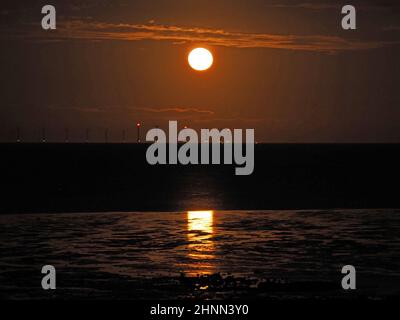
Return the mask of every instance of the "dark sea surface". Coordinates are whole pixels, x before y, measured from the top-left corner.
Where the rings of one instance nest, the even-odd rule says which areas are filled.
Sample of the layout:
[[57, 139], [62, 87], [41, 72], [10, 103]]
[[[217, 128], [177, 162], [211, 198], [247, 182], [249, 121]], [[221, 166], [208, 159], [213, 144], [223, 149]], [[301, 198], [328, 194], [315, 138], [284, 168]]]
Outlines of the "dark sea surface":
[[[186, 299], [199, 298], [212, 299], [233, 298], [304, 299], [391, 299], [400, 297], [400, 199], [398, 189], [400, 178], [400, 145], [330, 144], [279, 145], [261, 144], [255, 146], [255, 172], [249, 176], [236, 176], [233, 165], [181, 166], [149, 166], [145, 157], [147, 145], [123, 144], [0, 144], [0, 160], [2, 196], [0, 207], [0, 299], [46, 299], [51, 298], [74, 299]], [[341, 267], [352, 264], [357, 270], [357, 291], [344, 291], [341, 286]], [[42, 265], [54, 265], [57, 271], [57, 290], [45, 291], [41, 289]]]
[[255, 172], [248, 176], [235, 176], [235, 165], [149, 165], [145, 157], [148, 144], [38, 144], [0, 144], [0, 162], [2, 194], [0, 213], [13, 213], [143, 211], [181, 211], [207, 209], [220, 210], [318, 209], [345, 208], [400, 208], [400, 198], [398, 194], [400, 175], [400, 144], [259, 144], [255, 146]]
[[[400, 210], [349, 210], [270, 211], [231, 211], [94, 213], [0, 215], [0, 297], [10, 299], [72, 298], [101, 299], [133, 299], [238, 298], [299, 299], [305, 298], [320, 299], [389, 299], [400, 295]], [[341, 289], [341, 267], [351, 264], [357, 269], [357, 290], [351, 293]], [[47, 264], [53, 265], [57, 271], [57, 290], [50, 292], [41, 289], [41, 267]]]

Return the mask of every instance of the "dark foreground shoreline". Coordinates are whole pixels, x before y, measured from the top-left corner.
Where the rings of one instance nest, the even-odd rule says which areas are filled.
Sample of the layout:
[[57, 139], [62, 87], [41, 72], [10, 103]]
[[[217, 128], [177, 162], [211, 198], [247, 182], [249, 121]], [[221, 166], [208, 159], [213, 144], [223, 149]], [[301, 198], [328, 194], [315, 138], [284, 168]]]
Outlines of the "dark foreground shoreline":
[[43, 144], [0, 144], [2, 197], [1, 213], [105, 212], [110, 211], [175, 211], [209, 209], [218, 210], [312, 209], [335, 208], [400, 208], [400, 200], [397, 187], [400, 180], [400, 144], [259, 144], [255, 146], [255, 172], [250, 176], [234, 176], [234, 165], [206, 165], [184, 166], [180, 165], [150, 166], [145, 159], [147, 144]]
[[[270, 302], [303, 300], [326, 301], [338, 301], [359, 300], [370, 301], [376, 299], [374, 290], [359, 292], [344, 292], [340, 285], [340, 278], [333, 279], [337, 281], [302, 281], [292, 282], [285, 279], [273, 278], [268, 279], [239, 277], [217, 273], [209, 275], [202, 275], [187, 277], [183, 274], [169, 277], [141, 278], [132, 278], [114, 275], [97, 273], [93, 277], [86, 269], [74, 270], [78, 274], [64, 276], [59, 284], [60, 290], [46, 291], [34, 285], [40, 281], [40, 277], [34, 277], [28, 292], [26, 287], [14, 287], [4, 292], [0, 291], [0, 300], [26, 300], [34, 298], [40, 300], [105, 300], [109, 299], [120, 300], [150, 300], [165, 301], [170, 299], [176, 301], [202, 301], [206, 300], [219, 301], [261, 300]], [[19, 277], [27, 279], [32, 279], [32, 274], [20, 272]], [[388, 296], [381, 295], [379, 300], [391, 300], [397, 297], [392, 295]], [[85, 274], [85, 279], [78, 279], [79, 270], [81, 275]], [[107, 281], [101, 281], [95, 277], [107, 278]], [[5, 285], [9, 282], [14, 285], [15, 280], [8, 282], [6, 278]], [[68, 284], [68, 288], [62, 288], [63, 284]]]

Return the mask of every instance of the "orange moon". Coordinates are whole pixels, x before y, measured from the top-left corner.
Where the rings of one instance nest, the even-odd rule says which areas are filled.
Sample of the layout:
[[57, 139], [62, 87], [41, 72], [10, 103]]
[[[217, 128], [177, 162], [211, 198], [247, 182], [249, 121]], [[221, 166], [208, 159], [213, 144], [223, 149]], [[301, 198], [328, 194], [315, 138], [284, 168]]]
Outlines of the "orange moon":
[[199, 71], [204, 71], [208, 69], [212, 66], [213, 62], [213, 57], [210, 51], [204, 48], [196, 48], [191, 51], [188, 57], [188, 60], [189, 64], [194, 70]]

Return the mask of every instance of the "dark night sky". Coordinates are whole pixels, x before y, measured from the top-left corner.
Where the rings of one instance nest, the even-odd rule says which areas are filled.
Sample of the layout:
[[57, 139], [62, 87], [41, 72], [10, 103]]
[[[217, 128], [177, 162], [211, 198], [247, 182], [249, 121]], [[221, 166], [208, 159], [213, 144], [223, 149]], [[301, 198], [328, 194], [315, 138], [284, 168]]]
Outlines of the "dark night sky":
[[[69, 128], [73, 140], [82, 141], [86, 128], [91, 128], [92, 141], [101, 141], [104, 128], [109, 128], [110, 139], [118, 141], [124, 128], [133, 139], [135, 122], [142, 121], [145, 129], [158, 125], [164, 127], [168, 120], [178, 120], [180, 124], [195, 128], [255, 128], [257, 141], [274, 142], [400, 142], [400, 44], [400, 4], [396, 1], [350, 1], [357, 9], [357, 31], [341, 30], [341, 7], [349, 1], [260, 1], [205, 0], [201, 1], [123, 1], [117, 0], [53, 1], [8, 1], [0, 3], [1, 80], [0, 141], [15, 140], [15, 131], [19, 126], [24, 140], [40, 140], [42, 127], [46, 129], [49, 140], [62, 141], [65, 128]], [[211, 69], [203, 73], [194, 72], [187, 64], [187, 53], [196, 46], [205, 46], [213, 52], [215, 63]], [[45, 4], [53, 4], [57, 10], [57, 31], [41, 30], [41, 7]]]

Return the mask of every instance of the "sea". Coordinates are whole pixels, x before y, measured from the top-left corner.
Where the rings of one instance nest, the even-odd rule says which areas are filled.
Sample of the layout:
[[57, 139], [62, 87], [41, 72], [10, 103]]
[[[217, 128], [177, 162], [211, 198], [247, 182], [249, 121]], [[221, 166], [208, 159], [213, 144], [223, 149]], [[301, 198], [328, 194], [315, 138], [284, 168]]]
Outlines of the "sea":
[[[0, 215], [0, 297], [10, 299], [231, 299], [270, 299], [274, 300], [297, 299], [389, 299], [400, 295], [400, 209], [376, 210], [336, 209], [332, 210], [199, 211], [177, 212], [128, 212]], [[42, 270], [43, 265], [53, 265], [56, 270], [57, 289], [50, 293], [41, 288]], [[342, 267], [351, 264], [356, 270], [356, 290], [349, 292], [342, 288]]]
[[[399, 144], [259, 144], [255, 146], [255, 170], [251, 176], [236, 176], [234, 166], [225, 165], [191, 166], [150, 166], [145, 160], [146, 144], [0, 144], [0, 159], [2, 194], [0, 205], [0, 299], [171, 300], [203, 299], [214, 300], [230, 299], [279, 300], [390, 300], [400, 297], [400, 198], [398, 194], [400, 148]], [[51, 265], [56, 270], [56, 290], [42, 290], [42, 267]], [[347, 274], [342, 272], [344, 266], [353, 266], [356, 290], [345, 290], [342, 283]]]

